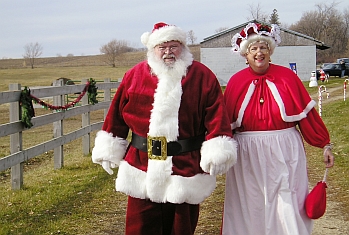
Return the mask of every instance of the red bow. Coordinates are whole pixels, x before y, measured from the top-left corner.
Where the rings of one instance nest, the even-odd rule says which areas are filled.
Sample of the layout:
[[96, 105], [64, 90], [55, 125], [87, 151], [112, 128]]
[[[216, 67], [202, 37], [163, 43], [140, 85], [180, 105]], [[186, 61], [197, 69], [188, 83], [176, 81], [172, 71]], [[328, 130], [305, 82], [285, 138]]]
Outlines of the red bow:
[[264, 75], [259, 77], [253, 81], [254, 85], [258, 86], [259, 85], [260, 85], [263, 80], [275, 81], [274, 80], [275, 78], [273, 76], [269, 75]]

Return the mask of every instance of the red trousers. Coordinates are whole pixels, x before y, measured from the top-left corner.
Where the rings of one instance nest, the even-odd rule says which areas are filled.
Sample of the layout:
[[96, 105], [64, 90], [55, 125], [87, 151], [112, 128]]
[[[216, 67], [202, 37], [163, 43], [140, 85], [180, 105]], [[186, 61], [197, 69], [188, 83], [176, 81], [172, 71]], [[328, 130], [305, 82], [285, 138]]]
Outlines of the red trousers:
[[165, 203], [156, 203], [149, 200], [139, 199], [131, 197], [128, 197], [128, 201], [126, 217], [126, 225], [125, 234], [128, 235], [193, 235], [198, 222], [199, 212], [199, 205], [194, 205], [185, 203], [181, 204]]

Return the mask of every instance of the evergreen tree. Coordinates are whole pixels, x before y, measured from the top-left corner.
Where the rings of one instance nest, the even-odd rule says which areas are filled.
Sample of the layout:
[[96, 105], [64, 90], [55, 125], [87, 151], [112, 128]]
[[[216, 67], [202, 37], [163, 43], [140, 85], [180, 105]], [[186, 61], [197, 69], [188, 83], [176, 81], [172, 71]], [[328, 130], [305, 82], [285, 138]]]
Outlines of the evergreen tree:
[[276, 9], [274, 9], [272, 14], [270, 16], [269, 23], [271, 24], [275, 24], [280, 25], [279, 18], [278, 14]]

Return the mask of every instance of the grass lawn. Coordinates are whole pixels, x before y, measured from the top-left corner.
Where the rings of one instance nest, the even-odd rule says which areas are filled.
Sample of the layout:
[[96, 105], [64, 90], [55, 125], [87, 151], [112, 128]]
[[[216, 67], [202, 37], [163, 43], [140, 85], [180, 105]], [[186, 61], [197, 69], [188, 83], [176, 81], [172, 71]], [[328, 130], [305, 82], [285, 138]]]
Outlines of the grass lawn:
[[[23, 190], [13, 191], [11, 187], [9, 170], [0, 173], [0, 235], [6, 234], [123, 234], [124, 228], [126, 201], [126, 196], [120, 193], [115, 192], [114, 186], [116, 174], [110, 176], [98, 165], [92, 163], [90, 156], [82, 156], [81, 138], [64, 146], [64, 169], [53, 170], [53, 152], [50, 151], [25, 163], [24, 186]], [[342, 87], [332, 93], [327, 101], [323, 103], [322, 117], [331, 135], [331, 139], [334, 144], [334, 153], [336, 158], [335, 167], [330, 169], [328, 177], [328, 201], [341, 202], [337, 212], [343, 216], [345, 221], [349, 221], [349, 131], [349, 100], [335, 99], [335, 97], [343, 95], [343, 79], [331, 78], [329, 82], [325, 84], [328, 89]], [[114, 79], [121, 78], [128, 68], [114, 68], [102, 66], [87, 66], [85, 67], [43, 68], [32, 69], [10, 69], [0, 70], [0, 91], [7, 91], [9, 83], [19, 83], [23, 86], [49, 85], [52, 81], [60, 77], [66, 77], [75, 80], [92, 77], [97, 80], [108, 78]], [[219, 176], [216, 190], [201, 206], [201, 212], [196, 234], [219, 234], [224, 196], [225, 176]], [[324, 168], [322, 150], [306, 145], [308, 160], [310, 184], [314, 185], [323, 178]], [[51, 137], [52, 133], [49, 126], [23, 132], [24, 148], [40, 143]], [[9, 154], [9, 137], [2, 137], [0, 141], [0, 158]], [[79, 116], [65, 120], [67, 129], [77, 127], [82, 124]], [[0, 123], [8, 122], [8, 106], [0, 105], [1, 118]], [[102, 110], [91, 115], [91, 119], [98, 120], [103, 118]], [[317, 88], [308, 88], [306, 81], [306, 86], [310, 94], [317, 96]], [[92, 147], [95, 133], [92, 133]], [[37, 109], [38, 114], [44, 111]]]

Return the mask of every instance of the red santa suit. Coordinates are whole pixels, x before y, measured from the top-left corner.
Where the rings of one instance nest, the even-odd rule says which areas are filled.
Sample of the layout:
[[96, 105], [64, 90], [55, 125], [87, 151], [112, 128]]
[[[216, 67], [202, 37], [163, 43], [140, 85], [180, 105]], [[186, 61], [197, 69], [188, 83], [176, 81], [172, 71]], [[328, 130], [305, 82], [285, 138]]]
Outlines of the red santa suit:
[[270, 63], [267, 73], [263, 75], [255, 74], [251, 68], [247, 68], [232, 76], [223, 95], [234, 134], [234, 138], [238, 141], [238, 161], [226, 174], [226, 190], [223, 221], [222, 234], [246, 235], [263, 234], [311, 234], [313, 222], [306, 216], [304, 208], [304, 201], [308, 193], [308, 184], [306, 160], [302, 138], [298, 130], [294, 127], [298, 126], [300, 131], [305, 140], [311, 145], [318, 147], [323, 147], [330, 142], [329, 133], [314, 107], [315, 103], [310, 97], [297, 75], [287, 68]]
[[[236, 161], [236, 143], [233, 139], [229, 121], [225, 108], [221, 88], [214, 74], [207, 67], [200, 63], [192, 60], [192, 56], [188, 51], [189, 59], [184, 60], [184, 71], [174, 72], [170, 74], [156, 69], [156, 65], [149, 60], [140, 63], [126, 73], [113, 99], [102, 129], [96, 136], [92, 157], [93, 162], [100, 164], [111, 173], [109, 166], [119, 166], [116, 182], [116, 190], [129, 195], [129, 200], [126, 221], [126, 234], [193, 234], [197, 222], [199, 209], [198, 205], [214, 191], [216, 184], [215, 175], [225, 173]], [[197, 148], [158, 160], [149, 158], [149, 154], [126, 140], [130, 132], [143, 138], [152, 137], [165, 137], [167, 143], [203, 136], [202, 144]], [[166, 32], [158, 41], [150, 40], [151, 44], [148, 48], [150, 50], [161, 41], [177, 40], [177, 29], [165, 26], [165, 31], [155, 31], [150, 37], [157, 33]], [[165, 214], [161, 211], [172, 211]]]
[[320, 79], [323, 83], [326, 79], [326, 75], [325, 72], [321, 69], [320, 70]]

